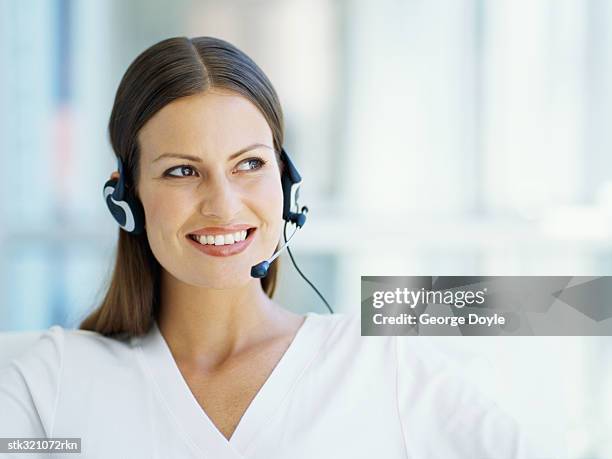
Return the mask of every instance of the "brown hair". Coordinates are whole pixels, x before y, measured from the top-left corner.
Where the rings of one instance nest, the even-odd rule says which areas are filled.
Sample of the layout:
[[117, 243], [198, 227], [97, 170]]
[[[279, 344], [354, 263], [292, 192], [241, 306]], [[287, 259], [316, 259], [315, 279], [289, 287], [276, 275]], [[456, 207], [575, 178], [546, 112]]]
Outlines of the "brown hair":
[[[146, 122], [164, 106], [179, 98], [203, 92], [211, 88], [220, 88], [233, 91], [249, 99], [262, 113], [271, 129], [278, 163], [282, 174], [280, 155], [284, 133], [282, 109], [275, 90], [262, 70], [244, 53], [226, 41], [210, 37], [173, 37], [155, 44], [144, 51], [131, 63], [119, 84], [109, 122], [110, 141], [116, 156], [124, 162], [127, 183], [137, 196], [140, 157], [137, 135]], [[124, 334], [131, 336], [140, 335], [148, 331], [159, 311], [161, 267], [151, 251], [146, 234], [135, 235], [120, 229], [114, 268], [107, 291], [100, 305], [82, 321], [79, 328], [107, 335]], [[271, 299], [275, 291], [278, 269], [278, 258], [272, 263], [267, 277], [261, 279], [262, 288]]]

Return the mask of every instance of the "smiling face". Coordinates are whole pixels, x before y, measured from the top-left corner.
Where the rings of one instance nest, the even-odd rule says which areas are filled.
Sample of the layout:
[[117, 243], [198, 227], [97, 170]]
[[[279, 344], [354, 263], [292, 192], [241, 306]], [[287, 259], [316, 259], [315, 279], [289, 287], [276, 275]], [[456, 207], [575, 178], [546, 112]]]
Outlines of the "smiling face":
[[[241, 95], [220, 89], [210, 89], [203, 93], [179, 99], [165, 106], [150, 119], [139, 132], [140, 158], [138, 193], [145, 211], [146, 231], [151, 250], [163, 269], [180, 281], [196, 286], [219, 289], [238, 287], [250, 281], [260, 282], [250, 276], [250, 267], [272, 256], [281, 235], [283, 197], [278, 164], [273, 147], [273, 135], [267, 121], [254, 104]], [[244, 225], [257, 230], [249, 232], [250, 241], [242, 251], [228, 256], [218, 256], [221, 250], [215, 246], [204, 246], [204, 251], [188, 235], [197, 232], [212, 234], [205, 228]], [[167, 156], [159, 157], [166, 154], [188, 155], [191, 159]], [[224, 245], [225, 254], [231, 251], [232, 245]], [[224, 234], [236, 232], [228, 230], [216, 232]]]

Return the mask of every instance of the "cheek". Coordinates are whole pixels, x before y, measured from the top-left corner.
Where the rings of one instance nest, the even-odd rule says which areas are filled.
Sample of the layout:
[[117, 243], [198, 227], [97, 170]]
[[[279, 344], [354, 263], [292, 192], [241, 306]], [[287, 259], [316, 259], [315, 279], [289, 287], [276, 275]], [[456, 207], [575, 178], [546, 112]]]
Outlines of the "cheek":
[[259, 185], [250, 194], [250, 198], [252, 205], [257, 207], [261, 219], [268, 225], [272, 227], [278, 227], [282, 222], [283, 196], [280, 179], [279, 177], [274, 176]]
[[179, 196], [175, 196], [177, 190], [161, 190], [147, 189], [142, 191], [141, 196], [141, 200], [144, 208], [147, 233], [155, 238], [162, 237], [167, 233], [175, 233], [177, 228], [174, 227], [180, 222], [185, 220], [190, 211], [185, 205], [189, 200], [184, 199]]

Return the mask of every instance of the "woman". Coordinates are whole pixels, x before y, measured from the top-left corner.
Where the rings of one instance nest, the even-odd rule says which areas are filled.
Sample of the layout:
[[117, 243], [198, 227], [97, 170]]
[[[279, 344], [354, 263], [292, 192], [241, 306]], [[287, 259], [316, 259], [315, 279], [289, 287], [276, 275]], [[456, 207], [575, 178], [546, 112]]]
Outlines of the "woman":
[[511, 458], [524, 457], [524, 445], [514, 422], [458, 378], [449, 363], [419, 338], [361, 337], [359, 315], [294, 314], [272, 300], [279, 263], [275, 259], [266, 278], [251, 277], [251, 267], [270, 257], [279, 241], [285, 200], [281, 181], [286, 165], [283, 149], [283, 117], [278, 98], [268, 79], [251, 59], [227, 42], [209, 37], [166, 39], [143, 52], [129, 67], [119, 86], [109, 124], [110, 140], [121, 167], [111, 177], [110, 187], [123, 185], [134, 219], [120, 229], [116, 262], [109, 289], [100, 307], [83, 321], [78, 332], [53, 325], [27, 354], [15, 359], [0, 377], [0, 436], [81, 437], [83, 457], [178, 458]]

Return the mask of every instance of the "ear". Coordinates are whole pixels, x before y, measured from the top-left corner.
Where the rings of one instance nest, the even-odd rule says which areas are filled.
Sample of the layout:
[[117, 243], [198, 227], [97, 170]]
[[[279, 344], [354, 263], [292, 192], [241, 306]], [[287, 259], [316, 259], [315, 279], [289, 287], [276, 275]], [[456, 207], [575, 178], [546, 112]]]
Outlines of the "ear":
[[110, 179], [114, 180], [118, 180], [120, 176], [118, 171], [115, 171], [111, 173]]

